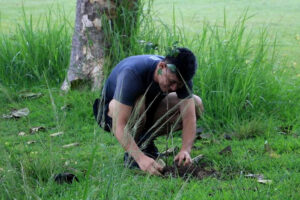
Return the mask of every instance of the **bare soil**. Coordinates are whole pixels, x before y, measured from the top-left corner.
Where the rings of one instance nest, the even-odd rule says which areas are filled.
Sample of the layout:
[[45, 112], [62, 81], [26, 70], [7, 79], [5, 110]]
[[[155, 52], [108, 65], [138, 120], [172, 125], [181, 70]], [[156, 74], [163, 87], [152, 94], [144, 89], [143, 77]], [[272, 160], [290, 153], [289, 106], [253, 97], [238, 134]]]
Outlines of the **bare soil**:
[[171, 176], [176, 178], [180, 177], [184, 179], [186, 179], [190, 177], [193, 178], [200, 180], [209, 176], [213, 176], [217, 175], [216, 170], [207, 168], [202, 166], [193, 165], [187, 166], [178, 166], [175, 164], [171, 166], [165, 166], [162, 173], [164, 177], [167, 177]]

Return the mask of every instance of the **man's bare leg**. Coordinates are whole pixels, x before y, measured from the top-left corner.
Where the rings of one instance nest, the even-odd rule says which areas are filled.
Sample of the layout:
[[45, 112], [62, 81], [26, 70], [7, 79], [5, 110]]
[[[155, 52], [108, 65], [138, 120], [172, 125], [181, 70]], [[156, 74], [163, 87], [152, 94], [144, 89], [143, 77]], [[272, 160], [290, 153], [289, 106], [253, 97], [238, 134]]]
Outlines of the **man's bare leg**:
[[[132, 110], [132, 112], [128, 121], [127, 125], [133, 137], [142, 133], [143, 132], [146, 121], [146, 117], [145, 110], [146, 110], [145, 105], [145, 100], [144, 96], [140, 96], [136, 101]], [[109, 104], [108, 116], [112, 118], [112, 113], [113, 113], [115, 109], [118, 109], [116, 105], [116, 100], [111, 100]]]
[[[130, 126], [132, 135], [138, 144], [140, 138], [144, 137], [145, 131], [149, 131], [149, 134], [155, 134], [150, 137], [146, 136], [145, 138], [149, 139], [159, 136], [168, 134], [172, 128], [173, 131], [182, 130], [182, 121], [180, 116], [179, 105], [181, 101], [177, 96], [176, 92], [172, 92], [165, 97], [158, 105], [155, 112], [153, 117], [152, 115], [152, 120], [153, 124], [150, 128], [150, 130], [145, 130], [146, 116], [145, 112], [146, 108], [145, 103], [145, 98], [142, 96], [139, 97], [135, 103], [129, 122], [128, 126]], [[192, 95], [195, 101], [196, 116], [198, 120], [200, 116], [203, 113], [204, 109], [201, 98], [196, 95]], [[117, 109], [115, 105], [117, 100], [113, 100], [109, 103], [109, 107], [108, 116], [111, 117], [114, 109]]]
[[[156, 132], [154, 136], [159, 136], [169, 134], [167, 133], [171, 131], [172, 128], [173, 131], [177, 131], [182, 129], [182, 120], [180, 116], [180, 113], [179, 106], [182, 100], [178, 98], [176, 92], [171, 92], [173, 93], [168, 94], [159, 104], [157, 108], [153, 117], [153, 127], [150, 128], [154, 131], [151, 132]], [[193, 96], [195, 103], [196, 116], [198, 120], [199, 119], [201, 114], [204, 112], [204, 107], [202, 101], [200, 97], [196, 95], [193, 95]]]
[[[142, 97], [138, 98], [131, 112], [129, 119], [126, 126], [126, 129], [130, 131], [131, 136], [133, 137], [135, 142], [138, 146], [147, 156], [152, 158], [155, 159], [158, 157], [158, 151], [153, 142], [152, 143], [148, 143], [148, 135], [144, 132], [145, 122], [146, 124], [145, 102], [145, 98]], [[109, 107], [108, 116], [112, 116], [112, 113], [117, 112], [118, 112], [118, 103], [116, 100], [112, 100], [109, 104]], [[127, 152], [124, 155], [124, 157], [125, 165], [130, 167], [138, 167], [137, 163], [132, 160], [129, 156]]]

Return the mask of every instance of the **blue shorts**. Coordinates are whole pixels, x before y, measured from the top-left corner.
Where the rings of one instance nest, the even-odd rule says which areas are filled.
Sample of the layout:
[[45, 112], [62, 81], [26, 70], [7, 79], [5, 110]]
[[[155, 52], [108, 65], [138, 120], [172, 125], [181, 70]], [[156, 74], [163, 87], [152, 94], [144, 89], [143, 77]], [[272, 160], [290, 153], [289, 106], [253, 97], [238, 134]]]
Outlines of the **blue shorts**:
[[[111, 132], [112, 126], [112, 118], [107, 115], [109, 106], [109, 103], [105, 103], [103, 99], [101, 99], [97, 98], [94, 102], [93, 107], [93, 112], [96, 120], [99, 126], [108, 132]], [[146, 118], [147, 120], [145, 126], [146, 129], [150, 128], [153, 124], [153, 117], [157, 107], [160, 102], [164, 97], [165, 96], [160, 96], [153, 102], [151, 102], [151, 104], [150, 108], [147, 109]], [[146, 99], [146, 107], [148, 107], [150, 103], [147, 100], [149, 99]]]
[[93, 107], [93, 112], [96, 120], [99, 126], [105, 130], [105, 131], [110, 132], [111, 132], [112, 126], [112, 118], [107, 115], [108, 111], [108, 109], [109, 103], [105, 104], [105, 103], [101, 98], [101, 100], [97, 98], [94, 102]]

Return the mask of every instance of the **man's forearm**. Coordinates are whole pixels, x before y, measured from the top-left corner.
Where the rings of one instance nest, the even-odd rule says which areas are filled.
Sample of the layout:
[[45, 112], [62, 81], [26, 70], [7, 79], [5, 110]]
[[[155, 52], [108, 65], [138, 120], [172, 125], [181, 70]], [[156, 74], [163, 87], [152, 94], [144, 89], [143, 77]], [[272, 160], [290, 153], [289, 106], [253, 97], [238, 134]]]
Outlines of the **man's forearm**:
[[181, 150], [188, 151], [190, 154], [193, 145], [196, 134], [196, 117], [189, 117], [191, 118], [187, 118], [183, 119], [183, 125], [182, 142], [182, 146]]
[[184, 101], [180, 106], [180, 110], [182, 117], [182, 124], [183, 128], [182, 139], [182, 146], [181, 151], [186, 151], [189, 153], [190, 153], [193, 145], [196, 133], [196, 121], [195, 104], [193, 98], [189, 98], [191, 99], [182, 100]]
[[124, 149], [125, 151], [129, 152], [132, 157], [138, 162], [143, 155], [144, 155], [143, 153], [139, 148], [133, 138], [129, 133], [124, 131], [124, 128], [117, 128], [115, 135], [117, 139]]

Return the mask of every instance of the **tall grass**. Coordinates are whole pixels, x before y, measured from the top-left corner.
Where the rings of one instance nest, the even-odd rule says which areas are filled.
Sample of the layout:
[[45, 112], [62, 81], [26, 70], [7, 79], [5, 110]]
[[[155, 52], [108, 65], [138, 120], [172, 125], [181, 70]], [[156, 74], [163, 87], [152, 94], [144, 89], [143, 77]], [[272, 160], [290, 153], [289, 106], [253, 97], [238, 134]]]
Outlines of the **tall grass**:
[[[194, 92], [202, 98], [206, 112], [201, 123], [206, 126], [215, 129], [232, 127], [234, 123], [241, 121], [250, 121], [256, 118], [264, 119], [271, 118], [287, 125], [299, 123], [298, 113], [300, 108], [300, 95], [299, 80], [292, 78], [290, 69], [286, 70], [284, 65], [279, 62], [276, 50], [276, 41], [269, 41], [267, 31], [262, 29], [260, 36], [255, 38], [247, 28], [247, 14], [243, 16], [232, 26], [226, 24], [226, 15], [224, 15], [224, 24], [220, 26], [204, 24], [198, 35], [191, 35], [177, 25], [173, 7], [173, 23], [169, 25], [163, 23], [159, 18], [155, 18], [155, 13], [151, 11], [151, 2], [147, 5], [141, 3], [137, 13], [128, 14], [128, 20], [137, 16], [137, 24], [127, 23], [122, 27], [105, 25], [110, 46], [107, 50], [106, 70], [107, 74], [114, 65], [126, 56], [141, 54], [158, 54], [165, 55], [169, 47], [173, 45], [188, 47], [196, 54], [199, 66], [194, 81]], [[51, 12], [37, 24], [33, 24], [31, 18], [26, 17], [25, 10], [23, 23], [11, 34], [0, 33], [0, 69], [1, 85], [13, 87], [27, 87], [44, 83], [44, 74], [50, 85], [59, 86], [65, 76], [69, 61], [70, 54], [72, 29], [62, 13], [59, 21], [52, 21]], [[125, 12], [122, 16], [126, 21], [126, 12], [121, 10], [117, 12]]]
[[[23, 20], [22, 24], [18, 24], [16, 30], [10, 30], [10, 34], [0, 32], [0, 84], [16, 88], [25, 87], [29, 87], [35, 85], [44, 84], [44, 73], [52, 84], [58, 85], [64, 78], [66, 73], [65, 72], [68, 66], [70, 54], [71, 42], [71, 28], [62, 10], [59, 10], [54, 12], [50, 10], [45, 16], [41, 16], [39, 20], [35, 25], [32, 20], [32, 16], [27, 16], [23, 8]], [[59, 15], [58, 20], [53, 21], [52, 15]]]
[[247, 16], [245, 15], [230, 29], [226, 28], [226, 24], [221, 28], [217, 26], [204, 25], [202, 32], [194, 41], [193, 46], [198, 55], [199, 69], [195, 79], [195, 90], [203, 99], [204, 105], [206, 109], [206, 119], [210, 127], [217, 125], [220, 127], [225, 127], [229, 125], [234, 121], [253, 120], [253, 118], [265, 119], [270, 118], [289, 124], [299, 123], [298, 113], [300, 106], [299, 80], [293, 79], [292, 74], [284, 70], [285, 66], [280, 64], [276, 50], [276, 41], [269, 41], [267, 32], [264, 28], [258, 38], [254, 38], [250, 31], [247, 32], [245, 23]]

